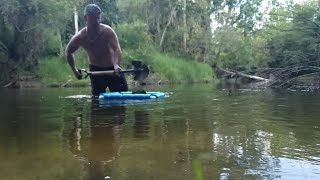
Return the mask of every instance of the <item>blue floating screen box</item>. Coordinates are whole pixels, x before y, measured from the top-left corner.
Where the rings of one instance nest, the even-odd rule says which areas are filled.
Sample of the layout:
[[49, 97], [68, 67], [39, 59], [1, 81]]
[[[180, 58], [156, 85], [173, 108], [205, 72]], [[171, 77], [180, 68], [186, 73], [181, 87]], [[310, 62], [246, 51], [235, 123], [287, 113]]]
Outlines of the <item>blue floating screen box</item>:
[[134, 94], [131, 92], [110, 92], [108, 93], [102, 93], [99, 95], [99, 99], [103, 100], [112, 99], [155, 99], [164, 98], [166, 97], [166, 93], [160, 92], [146, 92], [146, 94]]

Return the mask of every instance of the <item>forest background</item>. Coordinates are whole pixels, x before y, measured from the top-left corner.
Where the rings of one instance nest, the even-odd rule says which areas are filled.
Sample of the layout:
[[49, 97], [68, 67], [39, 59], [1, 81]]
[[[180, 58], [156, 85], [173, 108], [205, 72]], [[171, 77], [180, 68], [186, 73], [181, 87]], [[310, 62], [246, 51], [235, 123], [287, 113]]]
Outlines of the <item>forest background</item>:
[[[152, 73], [150, 79], [172, 82], [190, 82], [209, 81], [214, 79], [213, 66], [238, 70], [248, 70], [260, 68], [281, 68], [299, 64], [316, 66], [320, 66], [320, 0], [312, 0], [297, 4], [292, 0], [281, 1], [271, 0], [45, 0], [0, 0], [0, 85], [5, 85], [20, 77], [35, 76], [47, 84], [72, 82], [77, 83], [64, 57], [64, 52], [66, 45], [75, 32], [75, 16], [79, 23], [79, 28], [84, 27], [83, 12], [84, 6], [89, 3], [96, 3], [102, 8], [102, 21], [114, 28], [118, 36], [122, 49], [122, 67], [129, 67], [131, 61], [137, 59], [147, 63]], [[76, 56], [76, 63], [79, 68], [87, 68], [87, 59], [82, 49]]]

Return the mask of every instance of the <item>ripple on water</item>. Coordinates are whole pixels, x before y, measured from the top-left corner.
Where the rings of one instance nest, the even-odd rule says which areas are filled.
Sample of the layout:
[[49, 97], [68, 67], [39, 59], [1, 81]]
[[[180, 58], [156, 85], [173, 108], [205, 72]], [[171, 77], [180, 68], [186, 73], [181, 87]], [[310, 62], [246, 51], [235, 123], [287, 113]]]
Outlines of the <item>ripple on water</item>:
[[89, 95], [70, 95], [72, 96], [60, 97], [61, 98], [66, 98], [69, 99], [67, 98], [74, 99], [90, 99], [93, 97]]
[[318, 165], [315, 165], [311, 163], [308, 161], [304, 161], [292, 159], [284, 158], [279, 158], [279, 162], [276, 174], [281, 177], [281, 179], [299, 180], [304, 179], [319, 179], [320, 171], [320, 169]]

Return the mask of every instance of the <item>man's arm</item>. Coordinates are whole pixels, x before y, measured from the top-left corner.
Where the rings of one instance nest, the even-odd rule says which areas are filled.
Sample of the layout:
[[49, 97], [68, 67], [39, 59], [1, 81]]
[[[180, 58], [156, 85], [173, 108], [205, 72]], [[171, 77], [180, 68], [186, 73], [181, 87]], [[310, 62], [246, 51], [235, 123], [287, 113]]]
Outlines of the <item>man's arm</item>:
[[82, 75], [81, 75], [76, 67], [75, 63], [74, 52], [80, 47], [79, 42], [79, 34], [77, 34], [71, 39], [66, 48], [66, 56], [68, 63], [71, 68], [77, 79], [81, 79], [82, 77]]
[[111, 27], [108, 32], [108, 38], [110, 42], [111, 47], [113, 52], [113, 63], [115, 72], [120, 72], [122, 70], [120, 66], [121, 60], [121, 50], [119, 42], [117, 36], [115, 32]]

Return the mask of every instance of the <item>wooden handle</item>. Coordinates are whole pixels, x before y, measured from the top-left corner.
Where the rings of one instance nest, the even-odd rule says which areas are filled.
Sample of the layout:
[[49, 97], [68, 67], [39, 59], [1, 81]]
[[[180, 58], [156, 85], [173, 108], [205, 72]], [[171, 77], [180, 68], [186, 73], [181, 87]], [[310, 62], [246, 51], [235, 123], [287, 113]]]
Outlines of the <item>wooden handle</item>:
[[[134, 80], [143, 80], [148, 76], [149, 72], [149, 70], [147, 66], [140, 61], [132, 61], [133, 69], [129, 69], [120, 71], [119, 73], [133, 73], [134, 75]], [[102, 71], [88, 71], [84, 69], [78, 69], [79, 73], [84, 76], [83, 79], [89, 77], [87, 76], [96, 75], [114, 75], [116, 74], [114, 70]], [[84, 73], [86, 74], [83, 74]]]
[[112, 71], [89, 71], [88, 74], [93, 75], [113, 75], [114, 73], [114, 71], [110, 70]]
[[[90, 75], [112, 75], [116, 73], [112, 70], [108, 71], [92, 71], [86, 72]], [[119, 72], [122, 73], [130, 73], [138, 71], [143, 71], [139, 69], [135, 70], [136, 69], [128, 69], [130, 70], [124, 70]]]

